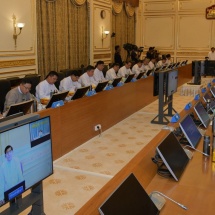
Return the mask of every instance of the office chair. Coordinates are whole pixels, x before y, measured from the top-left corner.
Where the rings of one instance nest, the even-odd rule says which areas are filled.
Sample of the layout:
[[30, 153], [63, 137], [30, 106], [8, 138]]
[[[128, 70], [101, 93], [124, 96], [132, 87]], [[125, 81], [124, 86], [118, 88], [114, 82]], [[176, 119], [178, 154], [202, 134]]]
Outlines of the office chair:
[[6, 78], [5, 80], [0, 80], [0, 113], [2, 113], [4, 109], [5, 97], [7, 93], [11, 90], [11, 86], [10, 81], [9, 82]]

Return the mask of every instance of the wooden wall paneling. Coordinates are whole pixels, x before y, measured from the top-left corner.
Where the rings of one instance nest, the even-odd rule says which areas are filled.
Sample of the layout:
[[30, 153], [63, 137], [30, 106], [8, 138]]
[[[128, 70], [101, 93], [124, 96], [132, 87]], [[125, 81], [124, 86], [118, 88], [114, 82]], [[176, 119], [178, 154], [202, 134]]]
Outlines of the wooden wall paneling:
[[41, 117], [50, 116], [51, 122], [52, 143], [53, 160], [55, 160], [61, 157], [62, 155], [62, 147], [64, 143], [64, 137], [62, 136], [62, 132], [64, 128], [63, 126], [63, 122], [61, 120], [61, 116], [60, 112], [61, 112], [60, 108], [54, 108], [56, 109], [49, 108], [49, 109], [38, 112], [40, 116]]

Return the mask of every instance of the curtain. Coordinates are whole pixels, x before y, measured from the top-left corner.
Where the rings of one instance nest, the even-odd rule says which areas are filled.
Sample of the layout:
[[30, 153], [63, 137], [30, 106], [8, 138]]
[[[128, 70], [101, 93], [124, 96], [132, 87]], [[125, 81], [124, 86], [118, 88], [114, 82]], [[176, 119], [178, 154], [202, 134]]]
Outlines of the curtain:
[[38, 70], [40, 75], [44, 78], [48, 72], [52, 70], [57, 71], [64, 69], [68, 69], [79, 68], [82, 64], [86, 66], [89, 61], [89, 40], [88, 15], [88, 11], [87, 2], [80, 6], [79, 7], [75, 5], [69, 0], [58, 0], [54, 2], [47, 2], [44, 0], [37, 0], [37, 28], [38, 66]]
[[[128, 43], [135, 44], [135, 15], [134, 15], [131, 17], [129, 17], [126, 13], [124, 6], [122, 10], [119, 14], [113, 13], [112, 18], [112, 32], [115, 32], [116, 34], [114, 38], [112, 38], [112, 46], [113, 54], [115, 51], [115, 45], [120, 45], [121, 49], [121, 52], [122, 60], [125, 61], [127, 56], [127, 52], [123, 49], [123, 44]], [[112, 59], [112, 61], [113, 63], [114, 59]], [[113, 56], [114, 58], [114, 53]]]

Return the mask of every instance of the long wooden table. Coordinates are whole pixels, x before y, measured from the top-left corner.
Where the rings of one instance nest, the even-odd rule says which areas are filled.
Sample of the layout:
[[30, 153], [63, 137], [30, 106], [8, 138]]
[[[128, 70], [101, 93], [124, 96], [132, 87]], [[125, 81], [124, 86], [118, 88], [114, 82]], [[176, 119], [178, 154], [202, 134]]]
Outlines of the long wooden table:
[[[214, 200], [215, 194], [215, 163], [211, 162], [211, 157], [207, 158], [200, 153], [194, 151], [194, 155], [187, 166], [178, 183], [173, 179], [164, 178], [156, 174], [157, 170], [157, 167], [151, 160], [155, 153], [155, 149], [168, 134], [171, 131], [165, 130], [161, 130], [159, 134], [145, 147], [117, 174], [100, 190], [75, 214], [80, 215], [99, 215], [98, 208], [105, 200], [121, 183], [130, 173], [133, 173], [148, 193], [155, 191], [159, 191], [182, 204], [188, 207], [187, 211], [178, 206], [167, 199], [165, 205], [159, 214], [166, 215], [180, 215], [184, 214], [197, 215], [210, 215], [214, 214], [215, 208]], [[203, 137], [196, 149], [203, 150]], [[190, 111], [183, 110], [180, 114], [181, 118], [188, 114]], [[209, 127], [206, 134], [211, 136], [211, 125]], [[171, 123], [170, 126], [178, 126], [178, 123]]]
[[[117, 87], [109, 91], [103, 91], [91, 97], [85, 97], [68, 103], [61, 107], [54, 109], [51, 108], [38, 112], [41, 117], [50, 115], [51, 119], [51, 124], [53, 148], [53, 156], [54, 160], [58, 158], [92, 138], [99, 134], [93, 130], [96, 124], [101, 124], [103, 131], [109, 128], [157, 99], [157, 97], [153, 97], [152, 93], [153, 91], [153, 76], [148, 77], [148, 78], [125, 84], [121, 87]], [[179, 86], [191, 80], [192, 76], [191, 68], [191, 64], [179, 68]]]

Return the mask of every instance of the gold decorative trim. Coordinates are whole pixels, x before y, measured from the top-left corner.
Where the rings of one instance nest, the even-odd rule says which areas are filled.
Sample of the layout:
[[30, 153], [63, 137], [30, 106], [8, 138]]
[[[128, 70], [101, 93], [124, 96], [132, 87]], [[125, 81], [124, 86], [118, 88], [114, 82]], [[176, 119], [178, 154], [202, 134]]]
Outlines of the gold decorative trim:
[[178, 52], [177, 51], [176, 56], [204, 56], [202, 55], [207, 56], [208, 54], [208, 52], [204, 52], [206, 51], [202, 52]]
[[72, 3], [76, 6], [81, 6], [87, 1], [85, 0], [71, 0]]
[[114, 2], [112, 4], [113, 14], [116, 15], [120, 13], [121, 13], [121, 12], [123, 8], [123, 3], [121, 2], [122, 3]]
[[111, 54], [94, 54], [94, 59], [100, 59], [107, 58], [111, 58]]
[[15, 67], [30, 66], [36, 65], [35, 60], [36, 59], [27, 59], [25, 60], [18, 60], [4, 61], [0, 61], [0, 68], [6, 68]]
[[125, 10], [128, 17], [130, 17], [134, 16], [135, 10], [136, 9], [129, 4], [125, 3]]

